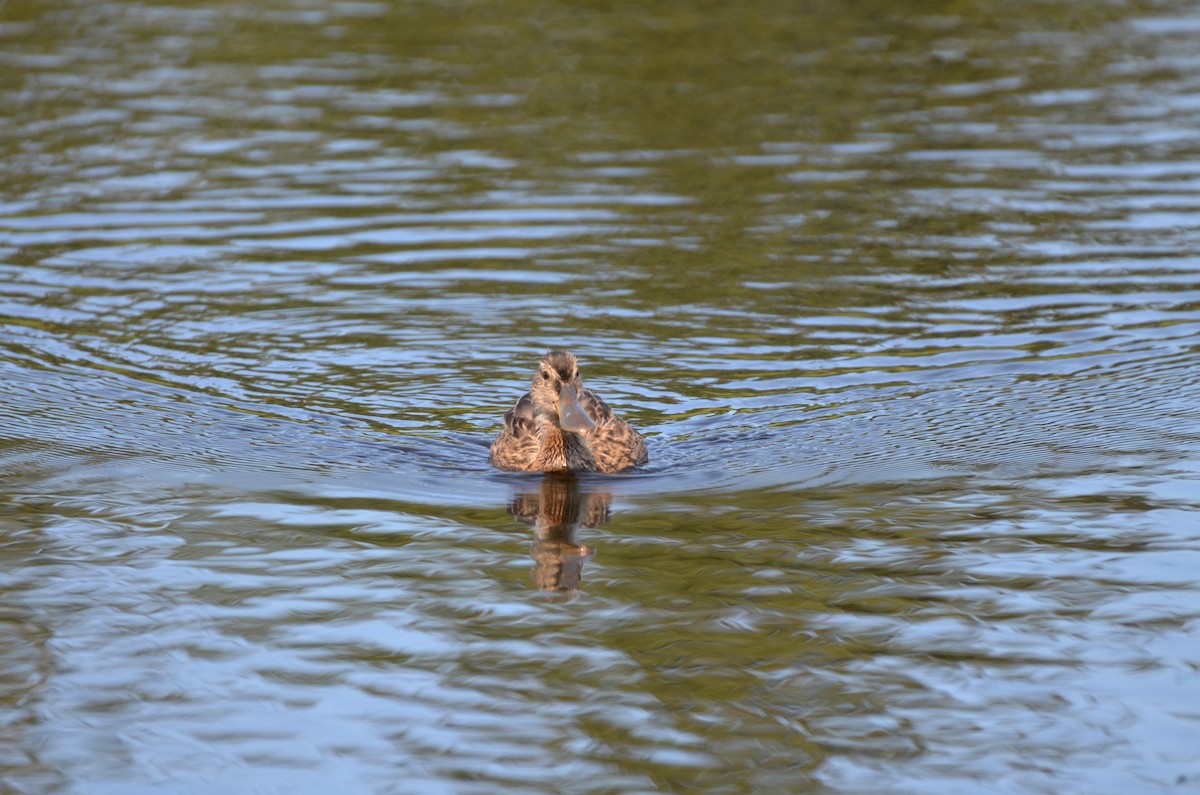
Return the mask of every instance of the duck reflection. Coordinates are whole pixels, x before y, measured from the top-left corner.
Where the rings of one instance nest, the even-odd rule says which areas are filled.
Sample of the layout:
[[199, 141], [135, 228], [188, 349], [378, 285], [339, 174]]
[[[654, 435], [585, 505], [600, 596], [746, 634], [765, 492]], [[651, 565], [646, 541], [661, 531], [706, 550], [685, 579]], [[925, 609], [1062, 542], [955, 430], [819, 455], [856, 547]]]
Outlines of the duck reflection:
[[578, 544], [575, 537], [576, 529], [597, 527], [608, 521], [612, 497], [610, 493], [581, 485], [577, 477], [569, 473], [550, 473], [543, 476], [534, 488], [517, 493], [510, 504], [509, 511], [518, 520], [535, 528], [532, 556], [534, 560], [533, 579], [539, 590], [559, 594], [567, 600], [578, 595], [584, 562], [595, 553], [594, 547]]

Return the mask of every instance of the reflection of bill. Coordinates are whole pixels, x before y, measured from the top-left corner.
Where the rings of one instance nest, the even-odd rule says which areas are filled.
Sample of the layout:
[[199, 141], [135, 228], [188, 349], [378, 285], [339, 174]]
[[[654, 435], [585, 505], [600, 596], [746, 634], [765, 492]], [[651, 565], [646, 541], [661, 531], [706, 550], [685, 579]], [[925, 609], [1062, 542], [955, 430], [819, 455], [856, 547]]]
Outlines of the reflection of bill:
[[573, 598], [578, 592], [584, 562], [595, 554], [594, 547], [575, 543], [575, 532], [579, 527], [592, 528], [607, 523], [612, 496], [608, 492], [583, 490], [574, 474], [545, 474], [536, 489], [517, 493], [509, 507], [510, 513], [521, 522], [534, 526], [536, 534], [532, 550], [534, 560], [533, 579], [539, 590], [563, 594], [566, 598]]

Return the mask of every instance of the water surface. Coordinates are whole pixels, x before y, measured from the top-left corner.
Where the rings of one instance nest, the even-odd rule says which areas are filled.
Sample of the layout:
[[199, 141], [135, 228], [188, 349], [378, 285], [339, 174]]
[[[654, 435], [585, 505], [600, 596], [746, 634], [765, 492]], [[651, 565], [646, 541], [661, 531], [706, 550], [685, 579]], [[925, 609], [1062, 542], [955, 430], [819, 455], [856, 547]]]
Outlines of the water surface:
[[[1189, 3], [870, 3], [856, 7], [732, 4], [233, 2], [7, 2], [0, 16], [0, 518], [0, 791], [69, 793], [214, 792], [1183, 792], [1200, 784], [1200, 193], [1200, 25]], [[486, 447], [549, 346], [575, 350], [586, 382], [648, 436], [650, 466], [628, 476], [563, 478], [492, 471]]]

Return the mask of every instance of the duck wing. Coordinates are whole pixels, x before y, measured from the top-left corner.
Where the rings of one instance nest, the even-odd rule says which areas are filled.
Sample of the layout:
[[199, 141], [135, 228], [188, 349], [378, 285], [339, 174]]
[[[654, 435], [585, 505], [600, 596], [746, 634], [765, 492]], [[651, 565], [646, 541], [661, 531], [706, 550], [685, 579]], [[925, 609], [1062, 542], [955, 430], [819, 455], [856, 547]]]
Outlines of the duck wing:
[[520, 398], [511, 410], [504, 414], [504, 426], [490, 448], [489, 461], [500, 469], [527, 471], [536, 457], [539, 445], [534, 417], [532, 396], [527, 393]]
[[598, 425], [602, 424], [614, 416], [612, 409], [609, 406], [600, 396], [588, 389], [583, 389], [579, 395], [579, 402], [584, 408], [590, 418]]
[[516, 437], [535, 434], [535, 426], [533, 400], [530, 393], [525, 393], [517, 402], [512, 409], [504, 414], [504, 432]]
[[588, 446], [601, 472], [615, 472], [648, 463], [648, 456], [645, 441], [635, 429], [614, 413], [605, 401], [593, 392], [585, 389], [580, 396], [580, 402], [597, 426], [588, 436]]

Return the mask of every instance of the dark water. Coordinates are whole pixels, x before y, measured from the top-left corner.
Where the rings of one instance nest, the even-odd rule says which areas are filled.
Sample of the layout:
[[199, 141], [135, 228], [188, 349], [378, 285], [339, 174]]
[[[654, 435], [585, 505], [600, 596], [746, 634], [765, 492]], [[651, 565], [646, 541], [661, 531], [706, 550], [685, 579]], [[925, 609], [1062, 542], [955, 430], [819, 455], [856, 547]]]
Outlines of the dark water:
[[[1187, 2], [719, 3], [42, 2], [8, 2], [0, 7], [0, 792], [20, 793], [493, 792], [1176, 793], [1200, 788], [1200, 11]], [[628, 476], [567, 479], [493, 472], [485, 448], [550, 346], [578, 353], [586, 381], [649, 437], [651, 466]]]

